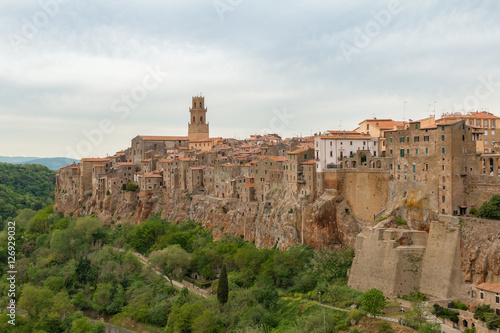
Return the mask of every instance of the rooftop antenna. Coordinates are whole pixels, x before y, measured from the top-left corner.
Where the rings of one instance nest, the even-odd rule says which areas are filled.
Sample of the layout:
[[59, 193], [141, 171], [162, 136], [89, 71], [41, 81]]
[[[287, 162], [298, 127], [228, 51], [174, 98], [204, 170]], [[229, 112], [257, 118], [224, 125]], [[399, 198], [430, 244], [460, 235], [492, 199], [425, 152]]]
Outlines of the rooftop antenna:
[[406, 101], [404, 101], [404, 109], [403, 122], [407, 121], [406, 120], [405, 116], [406, 110], [406, 103], [409, 103]]
[[437, 101], [434, 101], [434, 117], [436, 113], [436, 105]]

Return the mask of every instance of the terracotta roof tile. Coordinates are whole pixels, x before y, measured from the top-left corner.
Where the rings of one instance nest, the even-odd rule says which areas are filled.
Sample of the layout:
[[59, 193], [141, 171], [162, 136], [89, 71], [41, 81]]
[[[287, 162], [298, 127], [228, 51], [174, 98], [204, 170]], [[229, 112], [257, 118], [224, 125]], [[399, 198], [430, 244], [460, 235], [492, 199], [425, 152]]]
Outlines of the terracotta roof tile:
[[188, 137], [180, 136], [149, 136], [139, 135], [140, 138], [146, 141], [187, 141], [188, 139]]
[[490, 283], [482, 283], [475, 288], [479, 289], [497, 293], [500, 293], [500, 284]]

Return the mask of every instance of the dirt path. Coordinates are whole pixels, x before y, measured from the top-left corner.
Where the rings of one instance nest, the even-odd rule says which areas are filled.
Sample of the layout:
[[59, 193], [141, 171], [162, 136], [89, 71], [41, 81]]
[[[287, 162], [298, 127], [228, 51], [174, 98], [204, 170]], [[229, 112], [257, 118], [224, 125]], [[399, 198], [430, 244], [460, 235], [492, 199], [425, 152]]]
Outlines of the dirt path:
[[[163, 274], [151, 265], [148, 260], [145, 256], [137, 252], [130, 251], [133, 255], [137, 257], [141, 263], [151, 268], [156, 274], [161, 276], [169, 282], [175, 287], [182, 289], [182, 288], [186, 287], [196, 293], [204, 297], [208, 296], [203, 292], [201, 290], [197, 290], [192, 284], [186, 285], [179, 282], [171, 279], [165, 275]], [[114, 249], [121, 252], [125, 252], [125, 250], [120, 248], [114, 247]]]

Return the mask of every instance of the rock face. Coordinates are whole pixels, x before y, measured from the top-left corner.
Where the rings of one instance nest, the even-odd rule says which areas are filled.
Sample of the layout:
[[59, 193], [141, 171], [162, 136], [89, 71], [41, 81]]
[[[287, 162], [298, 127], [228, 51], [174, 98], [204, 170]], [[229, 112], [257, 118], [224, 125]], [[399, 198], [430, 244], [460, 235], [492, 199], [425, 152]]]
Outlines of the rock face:
[[242, 236], [245, 240], [252, 241], [259, 247], [286, 249], [294, 245], [303, 243], [318, 249], [323, 247], [354, 246], [355, 237], [361, 229], [361, 223], [348, 213], [349, 209], [343, 197], [338, 195], [335, 191], [327, 191], [314, 202], [301, 201], [278, 188], [269, 192], [263, 202], [245, 202], [235, 199], [224, 199], [201, 195], [192, 196], [185, 193], [155, 191], [147, 193], [125, 192], [110, 196], [101, 202], [87, 195], [83, 200], [76, 201], [69, 193], [56, 193], [56, 208], [67, 214], [73, 213], [74, 217], [93, 214], [106, 223], [120, 223], [126, 221], [139, 223], [154, 214], [160, 214], [162, 218], [174, 222], [187, 220], [200, 221], [206, 229], [212, 230], [214, 239], [219, 239], [226, 234]]
[[[269, 192], [263, 202], [245, 202], [235, 199], [223, 199], [202, 195], [191, 195], [181, 192], [165, 192], [161, 190], [153, 192], [123, 192], [108, 196], [101, 202], [87, 193], [80, 198], [70, 193], [56, 193], [56, 207], [68, 216], [71, 212], [74, 217], [93, 214], [106, 223], [121, 223], [125, 221], [139, 223], [154, 214], [160, 214], [162, 218], [174, 222], [187, 220], [200, 221], [206, 229], [212, 230], [214, 239], [219, 239], [226, 234], [242, 236], [245, 240], [252, 241], [259, 247], [287, 249], [296, 244], [307, 244], [317, 249], [325, 247], [350, 246], [354, 247], [357, 235], [361, 232], [362, 227], [371, 227], [372, 223], [359, 221], [354, 216], [343, 195], [339, 195], [336, 190], [326, 190], [315, 202], [301, 201], [278, 188]], [[475, 285], [484, 282], [500, 283], [500, 222], [468, 218], [460, 219], [454, 218], [460, 234], [460, 259], [464, 283]], [[416, 183], [404, 188], [392, 191], [393, 195], [389, 199], [384, 215], [395, 214], [407, 220], [408, 226], [398, 228], [429, 232], [431, 221], [444, 218], [436, 213], [433, 193]], [[379, 227], [396, 227], [393, 219], [389, 218], [380, 223]]]
[[461, 251], [462, 269], [464, 273], [465, 281], [474, 285], [484, 282], [493, 283], [500, 283], [500, 221], [487, 220], [476, 218], [459, 218], [459, 225], [461, 232]]

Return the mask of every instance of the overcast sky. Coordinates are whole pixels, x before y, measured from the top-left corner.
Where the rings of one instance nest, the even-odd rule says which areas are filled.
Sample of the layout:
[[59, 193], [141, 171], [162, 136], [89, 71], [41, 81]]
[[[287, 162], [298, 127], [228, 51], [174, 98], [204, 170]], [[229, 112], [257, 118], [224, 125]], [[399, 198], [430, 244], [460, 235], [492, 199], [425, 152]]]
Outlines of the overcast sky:
[[435, 112], [438, 117], [444, 112], [481, 109], [500, 115], [500, 1], [402, 1], [308, 1], [206, 0], [202, 1], [62, 0], [1, 0], [0, 8], [0, 156], [66, 156], [70, 157], [105, 156], [130, 145], [130, 140], [137, 135], [187, 135], [191, 97], [202, 93], [205, 97], [211, 136], [244, 138], [253, 133], [277, 132], [283, 136], [306, 135], [330, 129], [353, 129], [365, 118], [421, 119]]

